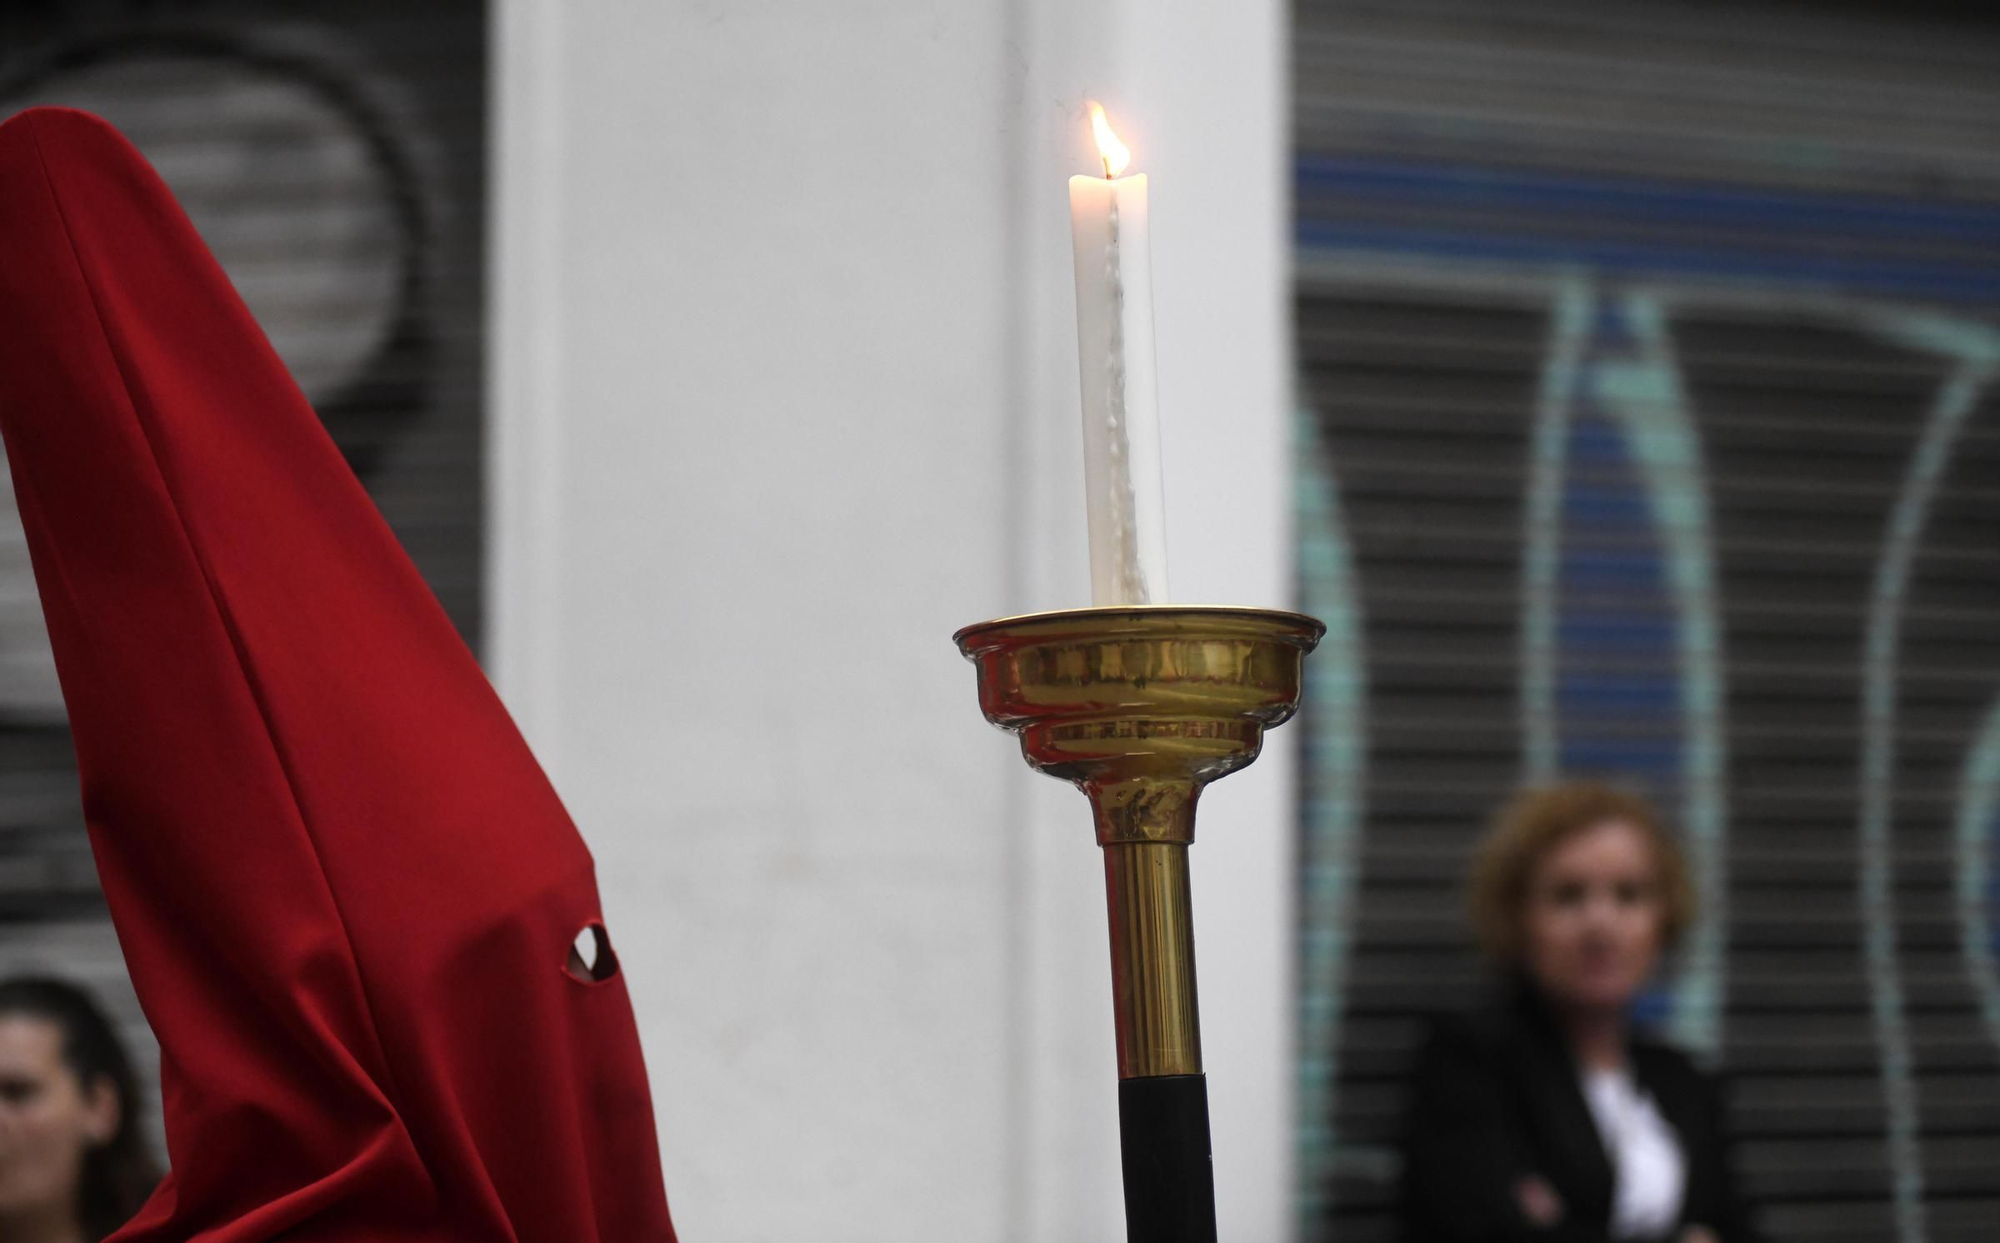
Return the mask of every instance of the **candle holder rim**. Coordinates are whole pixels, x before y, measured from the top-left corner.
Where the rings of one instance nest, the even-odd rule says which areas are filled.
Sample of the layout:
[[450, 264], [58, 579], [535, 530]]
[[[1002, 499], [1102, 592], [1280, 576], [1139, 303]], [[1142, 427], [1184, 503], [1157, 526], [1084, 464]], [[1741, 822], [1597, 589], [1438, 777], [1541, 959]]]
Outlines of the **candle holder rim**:
[[1296, 611], [1257, 606], [1166, 603], [1158, 604], [1098, 606], [1041, 611], [1005, 616], [967, 625], [954, 633], [953, 640], [968, 657], [972, 657], [971, 642], [982, 635], [1025, 627], [1058, 626], [1066, 622], [1124, 617], [1134, 621], [1172, 616], [1211, 617], [1220, 620], [1257, 620], [1270, 625], [1304, 632], [1308, 650], [1324, 635], [1327, 626], [1318, 619]]

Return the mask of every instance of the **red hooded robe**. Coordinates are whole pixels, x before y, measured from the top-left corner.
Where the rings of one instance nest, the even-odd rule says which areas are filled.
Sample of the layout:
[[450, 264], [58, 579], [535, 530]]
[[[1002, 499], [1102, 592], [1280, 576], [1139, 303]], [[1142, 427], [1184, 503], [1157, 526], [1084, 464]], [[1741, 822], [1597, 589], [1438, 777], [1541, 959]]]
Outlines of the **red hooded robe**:
[[76, 111], [36, 108], [0, 125], [0, 422], [74, 734], [86, 818], [100, 877], [140, 1000], [160, 1042], [170, 1177], [118, 1242], [659, 1243], [672, 1240], [639, 1041], [624, 983], [607, 959], [596, 981], [565, 969], [571, 940], [601, 919], [591, 857], [487, 680], [175, 200], [145, 160], [103, 121]]

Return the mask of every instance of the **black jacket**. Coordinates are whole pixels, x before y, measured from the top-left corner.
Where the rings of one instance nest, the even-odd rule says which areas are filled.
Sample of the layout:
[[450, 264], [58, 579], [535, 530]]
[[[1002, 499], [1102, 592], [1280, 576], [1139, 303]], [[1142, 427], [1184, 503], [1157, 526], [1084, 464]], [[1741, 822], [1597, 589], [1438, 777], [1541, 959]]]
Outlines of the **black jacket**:
[[[1565, 1038], [1528, 986], [1516, 983], [1487, 1012], [1438, 1023], [1419, 1055], [1412, 1077], [1403, 1156], [1401, 1207], [1406, 1243], [1500, 1243], [1509, 1239], [1545, 1243], [1605, 1243], [1613, 1200], [1614, 1172], [1584, 1097], [1577, 1067]], [[1719, 1091], [1714, 1081], [1670, 1046], [1637, 1038], [1629, 1046], [1630, 1067], [1677, 1135], [1687, 1162], [1681, 1225], [1706, 1225], [1724, 1243], [1750, 1243], [1758, 1237], [1736, 1192]], [[1545, 1180], [1562, 1202], [1563, 1217], [1548, 1227], [1535, 1227], [1521, 1209], [1516, 1186], [1533, 1175]]]

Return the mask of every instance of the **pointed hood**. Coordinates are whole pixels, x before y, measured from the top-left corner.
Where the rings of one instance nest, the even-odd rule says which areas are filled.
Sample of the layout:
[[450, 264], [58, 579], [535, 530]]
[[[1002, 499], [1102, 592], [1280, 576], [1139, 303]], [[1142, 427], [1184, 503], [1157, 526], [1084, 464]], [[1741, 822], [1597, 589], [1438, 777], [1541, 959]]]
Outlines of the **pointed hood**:
[[36, 108], [0, 125], [0, 423], [74, 734], [89, 838], [134, 983], [160, 1043], [171, 1177], [120, 1241], [242, 1243], [264, 1239], [446, 1243], [654, 1243], [672, 1239], [631, 1003], [606, 947], [595, 972], [577, 972], [570, 942], [601, 919], [590, 855], [485, 677], [166, 187], [122, 136], [88, 113]]

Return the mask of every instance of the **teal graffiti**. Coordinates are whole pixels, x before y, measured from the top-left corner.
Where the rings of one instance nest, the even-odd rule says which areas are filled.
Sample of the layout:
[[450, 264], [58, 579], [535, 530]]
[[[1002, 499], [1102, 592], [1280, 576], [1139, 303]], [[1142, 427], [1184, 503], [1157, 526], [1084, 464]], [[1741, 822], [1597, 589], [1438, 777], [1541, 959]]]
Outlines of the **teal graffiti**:
[[1542, 368], [1530, 445], [1522, 563], [1520, 718], [1525, 775], [1532, 783], [1554, 779], [1558, 768], [1557, 663], [1557, 600], [1560, 571], [1561, 516], [1571, 413], [1582, 354], [1589, 340], [1596, 296], [1588, 279], [1575, 277], [1559, 281], [1555, 294], [1547, 349]]
[[1897, 1230], [1904, 1243], [1924, 1243], [1928, 1236], [1921, 1157], [1919, 1107], [1912, 1079], [1912, 1054], [1899, 958], [1891, 847], [1894, 744], [1902, 608], [1928, 508], [1958, 436], [1990, 374], [1990, 360], [1965, 361], [1939, 392], [1925, 422], [1889, 518], [1870, 598], [1862, 661], [1862, 704], [1861, 809], [1859, 819], [1860, 897], [1872, 1021], [1881, 1053], [1888, 1142]]
[[1345, 532], [1332, 471], [1325, 465], [1316, 419], [1309, 410], [1296, 415], [1296, 443], [1300, 462], [1297, 502], [1302, 609], [1326, 623], [1327, 631], [1307, 668], [1301, 708], [1309, 746], [1303, 770], [1301, 892], [1299, 1108], [1300, 1220], [1309, 1232], [1325, 1210], [1328, 1184], [1338, 1155], [1333, 1128], [1338, 1051], [1362, 815], [1366, 732], [1363, 639], [1353, 556]]
[[1990, 1037], [2000, 1045], [2000, 960], [1996, 960], [1995, 929], [1989, 915], [1988, 886], [1994, 882], [1993, 832], [2000, 813], [2000, 701], [1994, 702], [1968, 755], [1961, 778], [1955, 841], [1956, 906], [1965, 967]]
[[1662, 307], [1655, 296], [1636, 292], [1625, 297], [1623, 311], [1641, 348], [1637, 363], [1603, 365], [1593, 371], [1595, 397], [1623, 428], [1630, 453], [1643, 478], [1653, 522], [1663, 544], [1669, 590], [1673, 599], [1682, 722], [1682, 823], [1690, 865], [1702, 902], [1681, 952], [1672, 1022], [1674, 1036], [1693, 1048], [1713, 1052], [1720, 1047], [1726, 968], [1727, 739], [1723, 699], [1724, 676], [1719, 597], [1702, 448]]

